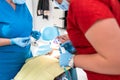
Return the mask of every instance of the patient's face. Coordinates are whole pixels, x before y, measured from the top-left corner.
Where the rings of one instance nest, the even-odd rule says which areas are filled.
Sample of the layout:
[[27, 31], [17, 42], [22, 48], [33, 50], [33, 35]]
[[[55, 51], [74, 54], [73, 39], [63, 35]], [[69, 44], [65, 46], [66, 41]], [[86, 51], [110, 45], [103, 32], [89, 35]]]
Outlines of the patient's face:
[[52, 50], [52, 51], [47, 54], [50, 56], [58, 59], [60, 55], [60, 54], [59, 50], [55, 49]]

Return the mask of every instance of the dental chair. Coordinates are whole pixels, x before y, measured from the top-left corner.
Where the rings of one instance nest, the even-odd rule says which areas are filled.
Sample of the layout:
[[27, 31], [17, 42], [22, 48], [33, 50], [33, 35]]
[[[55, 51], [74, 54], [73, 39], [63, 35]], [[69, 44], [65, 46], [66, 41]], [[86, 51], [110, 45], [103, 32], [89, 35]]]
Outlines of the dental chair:
[[[41, 39], [40, 39], [41, 41], [47, 43], [43, 45], [39, 45], [39, 48], [37, 52], [38, 56], [28, 59], [25, 64], [24, 64], [22, 68], [15, 77], [14, 80], [77, 80], [76, 71], [70, 68], [71, 67], [65, 67], [67, 68], [60, 67], [58, 59], [51, 57], [47, 55], [43, 55], [45, 54], [51, 50], [50, 45], [50, 41], [56, 38], [59, 34], [58, 28], [49, 26], [44, 28], [41, 31]], [[68, 79], [66, 79], [66, 76], [70, 78]], [[41, 48], [45, 48], [43, 49], [41, 51]]]
[[58, 36], [59, 34], [58, 28], [53, 26], [48, 26], [41, 29], [41, 39], [45, 41], [49, 41], [52, 40]]
[[[49, 56], [41, 55], [43, 56], [38, 56], [28, 59], [22, 68], [15, 77], [14, 80], [60, 80], [62, 79], [57, 79], [55, 78], [62, 74], [64, 73], [64, 69], [63, 68], [59, 66], [58, 59], [54, 58], [53, 58]], [[71, 68], [67, 67], [66, 70], [68, 70]]]

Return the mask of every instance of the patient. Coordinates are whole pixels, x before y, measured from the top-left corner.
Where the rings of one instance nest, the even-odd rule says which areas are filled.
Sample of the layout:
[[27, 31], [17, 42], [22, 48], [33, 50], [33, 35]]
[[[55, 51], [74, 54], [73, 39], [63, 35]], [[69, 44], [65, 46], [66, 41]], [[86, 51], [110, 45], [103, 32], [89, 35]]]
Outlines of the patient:
[[[14, 79], [15, 80], [61, 80], [62, 76], [64, 79], [64, 75], [66, 74], [62, 74], [65, 72], [63, 68], [59, 66], [61, 65], [58, 64], [58, 59], [55, 59], [60, 57], [55, 55], [55, 53], [56, 55], [58, 50], [58, 52], [59, 54], [59, 48], [57, 51], [57, 49], [55, 50], [54, 48], [53, 51], [52, 50], [51, 54], [39, 56], [34, 57], [30, 59], [28, 59], [20, 71], [16, 76]], [[57, 39], [61, 42], [60, 45], [60, 46], [64, 46], [63, 47], [67, 44], [67, 46], [69, 42], [71, 44], [69, 40], [69, 38], [66, 33], [65, 35], [62, 35], [55, 38]], [[71, 75], [66, 75], [69, 76], [71, 77], [72, 76], [72, 73], [70, 73]], [[71, 68], [67, 67], [66, 70], [67, 68], [67, 70]], [[54, 57], [56, 58], [51, 58]], [[69, 47], [71, 47], [70, 45]], [[51, 56], [53, 57], [50, 57]], [[58, 79], [59, 78], [61, 79]]]
[[60, 53], [59, 50], [60, 46], [64, 43], [70, 40], [69, 39], [69, 38], [67, 34], [62, 35], [56, 37], [56, 38], [51, 41], [51, 46], [52, 50], [47, 54], [49, 55], [56, 58], [59, 58]]
[[[53, 40], [53, 43], [57, 44], [52, 46], [52, 51], [50, 52], [49, 53], [50, 56], [57, 58], [59, 58], [60, 53], [59, 52], [59, 48], [61, 47], [65, 47], [63, 48], [69, 52], [74, 54], [76, 51], [71, 42], [69, 39], [68, 35], [66, 34], [58, 36]], [[51, 45], [52, 45], [52, 44], [51, 43]], [[53, 47], [54, 46], [56, 47]]]
[[47, 44], [39, 46], [39, 47], [36, 52], [37, 55], [50, 55], [50, 56], [55, 58], [59, 58], [60, 54], [59, 49], [60, 47], [64, 47], [68, 52], [73, 53], [75, 52], [75, 49], [72, 45], [71, 41], [69, 39], [68, 35], [66, 34], [62, 35], [60, 35], [55, 38], [52, 40], [51, 40], [49, 44]]

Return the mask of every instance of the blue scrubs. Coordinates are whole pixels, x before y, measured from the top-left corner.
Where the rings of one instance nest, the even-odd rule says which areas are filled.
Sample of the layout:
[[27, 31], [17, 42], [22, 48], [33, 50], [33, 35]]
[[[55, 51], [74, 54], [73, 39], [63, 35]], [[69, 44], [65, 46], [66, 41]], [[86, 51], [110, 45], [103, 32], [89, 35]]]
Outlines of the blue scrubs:
[[[15, 10], [10, 6], [11, 5], [7, 3], [6, 0], [0, 0], [0, 38], [7, 38], [11, 39], [9, 38], [22, 37], [26, 37], [30, 36], [32, 29], [32, 18], [30, 13], [26, 5], [27, 4], [24, 4], [20, 5], [16, 4], [16, 8]], [[11, 80], [17, 73], [23, 65], [26, 59], [32, 56], [31, 52], [30, 51], [30, 45], [25, 47], [20, 47], [16, 45], [10, 45], [6, 46], [0, 46], [0, 80]]]

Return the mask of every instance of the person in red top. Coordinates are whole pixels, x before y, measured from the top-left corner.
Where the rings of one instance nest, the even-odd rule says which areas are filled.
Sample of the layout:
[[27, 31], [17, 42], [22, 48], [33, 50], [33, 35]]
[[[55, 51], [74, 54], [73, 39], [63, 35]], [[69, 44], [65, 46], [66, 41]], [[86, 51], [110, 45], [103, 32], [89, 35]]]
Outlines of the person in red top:
[[120, 36], [120, 1], [118, 0], [71, 0], [70, 2], [68, 14], [67, 19], [67, 29], [69, 37], [72, 42], [73, 46], [75, 47], [77, 51], [75, 55], [72, 54], [66, 51], [64, 51], [64, 54], [61, 54], [59, 60], [60, 67], [61, 66], [69, 66], [73, 67], [73, 66], [82, 68], [86, 73], [88, 78], [88, 80], [120, 80]]

